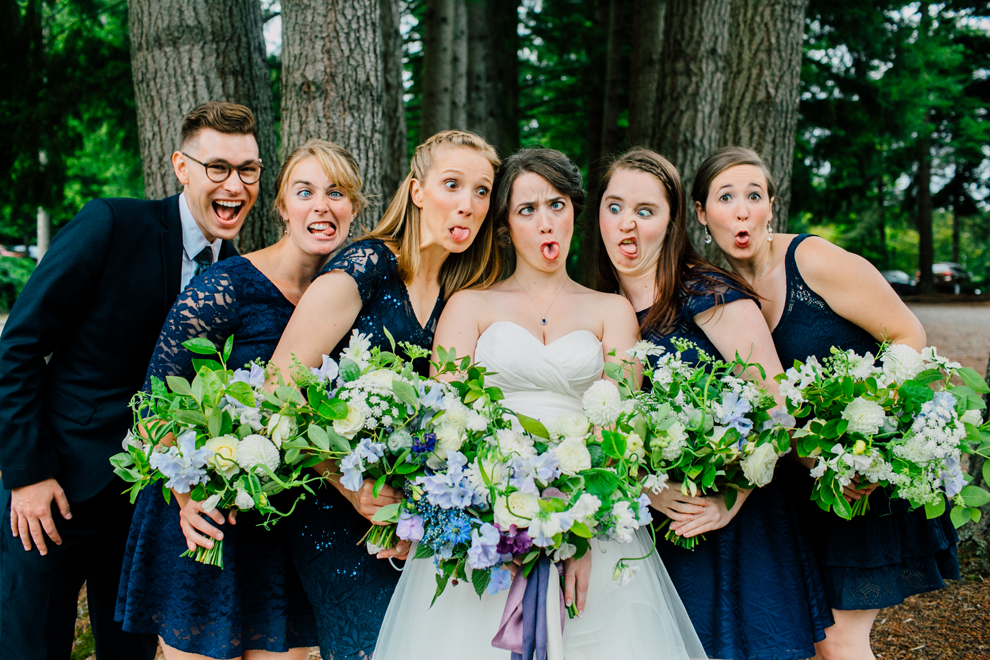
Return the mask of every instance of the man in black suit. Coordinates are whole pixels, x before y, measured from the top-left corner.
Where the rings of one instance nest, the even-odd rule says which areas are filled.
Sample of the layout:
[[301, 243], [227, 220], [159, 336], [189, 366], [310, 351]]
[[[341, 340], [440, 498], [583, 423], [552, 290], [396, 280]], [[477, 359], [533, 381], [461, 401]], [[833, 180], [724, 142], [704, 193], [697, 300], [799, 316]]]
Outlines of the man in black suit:
[[91, 201], [59, 232], [10, 313], [0, 341], [0, 468], [10, 525], [0, 525], [0, 660], [68, 659], [73, 642], [78, 594], [85, 581], [98, 660], [154, 658], [157, 641], [153, 636], [127, 634], [114, 619], [114, 607], [132, 509], [107, 459], [119, 450], [133, 419], [127, 402], [141, 386], [162, 324], [180, 291], [198, 271], [219, 259], [237, 254], [231, 242], [257, 198], [261, 169], [253, 113], [242, 105], [211, 102], [195, 108], [183, 120], [180, 148], [171, 160], [184, 192], [162, 200], [103, 199]]

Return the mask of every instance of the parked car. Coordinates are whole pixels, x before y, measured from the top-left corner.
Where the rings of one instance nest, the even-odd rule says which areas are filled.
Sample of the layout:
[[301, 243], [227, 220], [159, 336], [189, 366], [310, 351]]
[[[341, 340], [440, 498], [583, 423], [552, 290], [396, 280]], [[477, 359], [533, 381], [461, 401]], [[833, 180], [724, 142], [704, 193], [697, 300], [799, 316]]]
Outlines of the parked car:
[[19, 256], [24, 256], [25, 254], [31, 258], [37, 261], [38, 257], [38, 249], [36, 245], [25, 246], [23, 245], [17, 245], [10, 248], [14, 253], [19, 253]]
[[[960, 294], [963, 288], [968, 288], [973, 278], [972, 273], [967, 272], [960, 264], [952, 262], [941, 262], [932, 264], [932, 271], [936, 290], [943, 292], [952, 292], [956, 294]], [[915, 278], [920, 277], [920, 271], [918, 271]]]
[[916, 293], [916, 287], [915, 283], [910, 276], [906, 272], [899, 270], [885, 270], [880, 272], [884, 278], [891, 286], [898, 295], [909, 295]]

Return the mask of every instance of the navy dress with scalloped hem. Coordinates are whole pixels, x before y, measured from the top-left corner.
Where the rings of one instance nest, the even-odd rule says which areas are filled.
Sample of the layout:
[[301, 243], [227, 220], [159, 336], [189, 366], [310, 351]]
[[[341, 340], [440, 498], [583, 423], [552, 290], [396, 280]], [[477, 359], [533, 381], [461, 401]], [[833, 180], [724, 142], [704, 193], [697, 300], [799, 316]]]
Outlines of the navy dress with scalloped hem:
[[[311, 608], [290, 556], [290, 528], [284, 519], [268, 530], [258, 525], [262, 516], [250, 511], [238, 514], [236, 525], [223, 524], [223, 570], [180, 556], [187, 548], [179, 523], [179, 508], [174, 498], [167, 505], [159, 488], [147, 488], [138, 497], [126, 547], [115, 615], [128, 632], [157, 634], [168, 645], [182, 651], [222, 659], [240, 657], [247, 650], [278, 652], [317, 645], [316, 626]], [[217, 263], [192, 280], [170, 311], [149, 366], [145, 389], [150, 392], [150, 378], [174, 375], [193, 378], [192, 354], [180, 344], [193, 337], [205, 337], [220, 347], [231, 334], [235, 338], [228, 365], [234, 368], [255, 360], [268, 362], [295, 307], [245, 257], [233, 257]], [[285, 493], [273, 497], [273, 504], [282, 510], [278, 502], [293, 494]]]
[[[763, 488], [755, 488], [734, 518], [725, 527], [708, 533], [693, 551], [681, 548], [657, 535], [657, 549], [709, 657], [738, 660], [796, 660], [815, 656], [814, 643], [825, 638], [824, 629], [834, 624], [809, 538], [800, 521], [793, 494], [776, 478]], [[719, 359], [724, 358], [693, 319], [697, 315], [718, 305], [750, 297], [726, 285], [720, 292], [681, 296], [682, 307], [675, 329], [666, 335], [655, 328], [642, 328], [643, 339], [674, 352], [673, 338], [691, 340], [702, 350]], [[696, 353], [688, 351], [681, 357], [687, 362], [696, 362]], [[649, 312], [648, 308], [637, 313], [641, 324]], [[778, 463], [777, 472], [786, 461], [785, 457]]]
[[[315, 612], [322, 657], [338, 660], [366, 657], [371, 653], [400, 574], [389, 562], [369, 554], [360, 540], [371, 526], [335, 488], [317, 490], [317, 496], [300, 503], [290, 520], [294, 533], [292, 548], [293, 559]], [[365, 239], [352, 244], [336, 255], [324, 268], [321, 274], [339, 270], [351, 276], [357, 285], [363, 305], [351, 329], [370, 335], [371, 345], [391, 351], [385, 327], [397, 342], [406, 342], [430, 349], [443, 305], [442, 290], [425, 328], [420, 325], [398, 271], [398, 262], [393, 252], [379, 239]], [[332, 357], [338, 360], [342, 350], [347, 347], [351, 336], [349, 331], [334, 349]], [[428, 362], [421, 360], [415, 365], [420, 373], [428, 374]]]
[[[866, 514], [848, 521], [823, 511], [809, 499], [814, 480], [804, 471], [795, 471], [792, 476], [795, 492], [802, 492], [802, 516], [813, 541], [831, 606], [838, 610], [878, 609], [898, 604], [909, 596], [944, 588], [946, 579], [959, 579], [957, 548], [958, 537], [950, 519], [949, 508], [938, 518], [929, 520], [923, 508], [912, 511], [905, 500], [891, 499], [885, 489], [877, 489], [869, 497], [870, 508]], [[785, 369], [811, 355], [820, 360], [830, 355], [831, 347], [876, 355], [880, 345], [869, 333], [834, 312], [823, 298], [813, 291], [802, 278], [795, 257], [796, 248], [811, 235], [801, 234], [792, 239], [785, 256], [786, 298], [782, 316], [772, 333], [778, 354]]]

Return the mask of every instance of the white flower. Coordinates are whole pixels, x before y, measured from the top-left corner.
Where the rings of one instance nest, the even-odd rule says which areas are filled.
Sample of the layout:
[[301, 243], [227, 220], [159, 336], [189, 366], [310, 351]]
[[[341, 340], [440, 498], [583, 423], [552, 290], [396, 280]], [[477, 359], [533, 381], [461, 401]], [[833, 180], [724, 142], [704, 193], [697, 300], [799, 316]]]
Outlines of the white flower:
[[276, 447], [281, 448], [282, 442], [290, 438], [295, 433], [295, 424], [293, 419], [286, 415], [274, 413], [269, 421], [267, 428], [272, 440]]
[[495, 436], [497, 445], [501, 453], [506, 457], [517, 456], [524, 458], [529, 458], [536, 455], [533, 438], [510, 429], [498, 429]]
[[662, 458], [665, 460], [672, 461], [676, 460], [680, 457], [683, 450], [687, 445], [688, 436], [685, 428], [680, 421], [674, 423], [665, 431], [666, 437], [658, 440], [663, 447]]
[[348, 439], [352, 439], [358, 432], [364, 428], [365, 422], [365, 413], [348, 400], [347, 405], [347, 414], [345, 418], [334, 420], [333, 425], [334, 430], [339, 434]]
[[639, 341], [631, 348], [624, 352], [629, 357], [637, 360], [646, 365], [649, 356], [660, 356], [665, 350], [665, 348], [657, 346], [647, 341]]
[[794, 383], [787, 380], [782, 380], [779, 386], [780, 395], [784, 397], [794, 405], [799, 405], [805, 401], [805, 399], [802, 392]]
[[555, 550], [552, 556], [553, 563], [558, 563], [572, 557], [576, 554], [577, 548], [576, 546], [565, 541], [563, 541], [558, 549]]
[[232, 419], [237, 419], [241, 425], [248, 425], [253, 431], [261, 431], [264, 427], [262, 419], [261, 409], [254, 407], [247, 407], [243, 406], [227, 405], [224, 409], [231, 415]]
[[810, 470], [810, 475], [816, 479], [821, 478], [824, 474], [828, 467], [828, 463], [824, 458], [820, 458], [817, 463], [815, 467]]
[[668, 487], [668, 476], [665, 472], [660, 474], [649, 474], [644, 481], [643, 485], [644, 489], [649, 491], [655, 495], [658, 494]]
[[486, 431], [489, 423], [488, 418], [478, 412], [471, 410], [468, 414], [466, 424], [466, 428], [471, 431], [478, 432]]
[[348, 347], [342, 350], [340, 357], [349, 359], [356, 363], [361, 370], [366, 369], [371, 356], [370, 352], [371, 340], [370, 334], [360, 333], [356, 328], [352, 333]]
[[885, 411], [879, 403], [858, 397], [847, 405], [841, 414], [841, 418], [849, 422], [847, 432], [857, 432], [866, 435], [876, 434], [883, 425], [885, 417]]
[[212, 512], [216, 508], [220, 501], [221, 497], [220, 493], [215, 493], [203, 501], [201, 506], [204, 512], [208, 513]]
[[591, 469], [591, 456], [586, 446], [582, 440], [572, 438], [562, 442], [553, 449], [560, 463], [560, 468], [563, 473], [569, 475], [573, 475], [583, 470]]
[[744, 475], [750, 483], [757, 487], [763, 487], [770, 483], [774, 473], [774, 469], [778, 458], [773, 443], [766, 443], [756, 447], [752, 453], [742, 459], [741, 464]]
[[471, 487], [486, 504], [490, 502], [490, 491], [485, 479], [498, 489], [503, 490], [508, 483], [509, 475], [507, 465], [501, 462], [485, 460], [478, 458], [463, 471]]
[[387, 439], [387, 445], [390, 451], [396, 454], [401, 454], [403, 450], [410, 448], [413, 443], [413, 438], [411, 433], [405, 428], [400, 428], [393, 432]]
[[899, 385], [913, 378], [926, 368], [921, 354], [911, 347], [903, 344], [892, 344], [885, 349], [880, 358], [883, 365], [883, 373], [891, 381]]
[[[557, 534], [562, 533], [561, 522], [559, 513], [552, 513], [548, 514], [544, 512], [538, 514], [531, 519], [528, 531], [529, 536], [534, 539], [534, 544], [543, 547], [548, 545], [552, 545], [552, 537]], [[541, 537], [545, 537], [550, 542], [536, 542]]]
[[587, 525], [590, 521], [589, 519], [597, 513], [602, 504], [600, 498], [584, 492], [569, 511], [575, 522], [585, 522]]
[[128, 451], [129, 447], [133, 447], [146, 452], [147, 444], [139, 436], [135, 436], [131, 431], [127, 431], [126, 435], [122, 441], [121, 446], [124, 451]]
[[241, 468], [248, 470], [254, 469], [255, 474], [262, 475], [266, 474], [262, 465], [274, 472], [278, 467], [280, 463], [279, 451], [269, 439], [261, 435], [253, 434], [244, 438], [239, 445], [236, 459]]
[[621, 560], [616, 566], [613, 572], [613, 580], [618, 583], [619, 586], [623, 586], [629, 583], [640, 569], [639, 565], [633, 564], [628, 564]]
[[635, 456], [637, 461], [642, 461], [644, 457], [644, 443], [641, 437], [635, 433], [630, 433], [626, 439], [626, 450], [624, 456], [625, 459], [631, 460]]
[[616, 503], [613, 507], [612, 513], [614, 526], [612, 532], [613, 538], [621, 543], [626, 543], [633, 540], [635, 530], [640, 526], [636, 513], [630, 506], [629, 502], [623, 500]]
[[494, 519], [502, 530], [508, 530], [513, 523], [518, 528], [527, 528], [539, 511], [539, 497], [535, 494], [516, 491], [507, 496], [499, 496], [496, 500], [494, 508]]
[[435, 447], [435, 453], [440, 457], [445, 459], [448, 451], [459, 451], [466, 439], [463, 428], [459, 429], [449, 424], [442, 424], [435, 431], [437, 441]]
[[251, 495], [247, 491], [242, 488], [238, 488], [235, 500], [235, 506], [242, 510], [251, 509], [254, 505], [254, 501]]
[[556, 431], [561, 436], [565, 438], [585, 438], [591, 431], [589, 419], [584, 415], [573, 413], [561, 416], [555, 420]]
[[376, 369], [363, 377], [369, 384], [382, 389], [391, 390], [397, 374], [389, 369]]
[[972, 409], [973, 410], [968, 410], [961, 416], [960, 421], [966, 423], [976, 426], [980, 426], [983, 422], [982, 412], [980, 410]]
[[235, 436], [229, 435], [226, 435], [215, 438], [210, 438], [203, 447], [213, 453], [213, 457], [209, 463], [229, 478], [239, 471], [239, 467], [237, 463], [238, 446], [240, 442]]
[[469, 410], [461, 401], [457, 396], [449, 395], [445, 397], [446, 409], [442, 419], [458, 430], [463, 430], [467, 428], [467, 423]]
[[590, 422], [598, 426], [607, 426], [615, 423], [621, 411], [621, 401], [618, 389], [612, 382], [605, 380], [598, 380], [585, 392], [582, 402], [584, 410]]
[[937, 354], [937, 349], [933, 346], [922, 348], [921, 355], [923, 360], [944, 371], [953, 371], [961, 368], [962, 364], [950, 360]]

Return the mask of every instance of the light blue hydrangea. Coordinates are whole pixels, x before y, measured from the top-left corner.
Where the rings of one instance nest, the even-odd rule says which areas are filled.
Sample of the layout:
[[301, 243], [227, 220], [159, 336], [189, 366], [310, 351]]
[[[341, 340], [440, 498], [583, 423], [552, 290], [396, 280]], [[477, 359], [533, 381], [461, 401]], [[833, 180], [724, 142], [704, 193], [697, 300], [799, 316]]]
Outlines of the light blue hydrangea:
[[512, 579], [510, 571], [500, 566], [496, 566], [491, 571], [491, 577], [487, 589], [487, 593], [491, 595], [495, 595], [504, 590], [510, 587]]
[[499, 530], [493, 525], [489, 523], [483, 523], [480, 528], [471, 530], [471, 547], [468, 551], [468, 564], [472, 569], [481, 570], [489, 568], [500, 562], [500, 558], [497, 548], [500, 537]]

